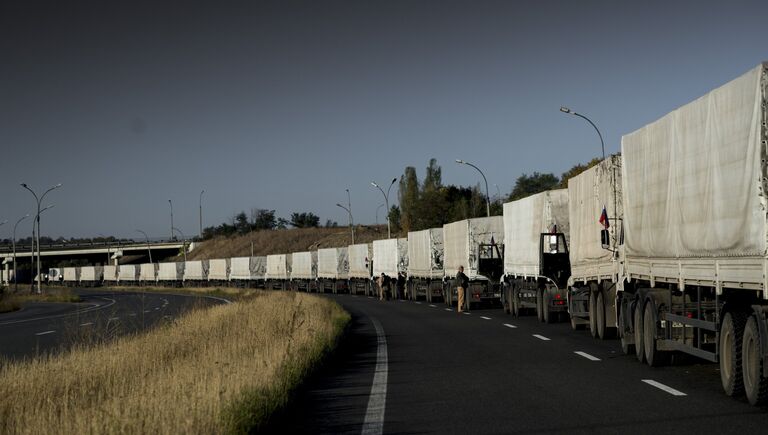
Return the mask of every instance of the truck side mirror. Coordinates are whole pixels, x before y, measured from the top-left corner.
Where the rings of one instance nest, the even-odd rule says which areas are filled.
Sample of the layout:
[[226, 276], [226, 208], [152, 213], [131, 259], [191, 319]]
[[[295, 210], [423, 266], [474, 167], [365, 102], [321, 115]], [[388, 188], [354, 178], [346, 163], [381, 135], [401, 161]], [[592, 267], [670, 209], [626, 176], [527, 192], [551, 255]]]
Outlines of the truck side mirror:
[[609, 231], [606, 229], [602, 229], [600, 234], [601, 244], [603, 249], [610, 249], [610, 238]]

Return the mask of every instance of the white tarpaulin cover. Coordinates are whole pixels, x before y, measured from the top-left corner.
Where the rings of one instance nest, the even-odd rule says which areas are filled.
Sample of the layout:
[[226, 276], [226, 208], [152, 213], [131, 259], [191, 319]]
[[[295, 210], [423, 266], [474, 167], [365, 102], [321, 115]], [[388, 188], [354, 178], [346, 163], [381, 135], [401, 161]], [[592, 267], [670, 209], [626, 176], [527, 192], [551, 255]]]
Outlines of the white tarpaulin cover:
[[251, 257], [234, 257], [230, 259], [230, 280], [248, 280], [252, 278], [251, 271]]
[[92, 282], [101, 281], [101, 275], [103, 270], [102, 266], [82, 266], [80, 270], [80, 275], [79, 280], [82, 282]]
[[208, 280], [212, 280], [221, 281], [228, 279], [229, 263], [229, 259], [211, 259], [209, 261]]
[[434, 228], [425, 230], [410, 232], [408, 234], [408, 257], [409, 259], [408, 272], [409, 277], [428, 278], [442, 278], [443, 274], [443, 228]]
[[118, 271], [118, 281], [135, 281], [137, 277], [137, 270], [135, 265], [120, 265]]
[[600, 234], [604, 227], [599, 221], [604, 206], [609, 219], [609, 233], [611, 237], [611, 247], [615, 246], [615, 238], [618, 234], [621, 224], [619, 220], [613, 220], [623, 216], [623, 210], [621, 190], [621, 156], [616, 155], [608, 158], [597, 165], [572, 178], [568, 182], [568, 201], [570, 234], [569, 257], [573, 269], [583, 265], [587, 265], [604, 262], [612, 262], [612, 252], [602, 247]]
[[258, 279], [262, 280], [266, 278], [266, 274], [267, 256], [258, 256], [256, 257], [251, 257], [250, 267], [251, 277], [254, 279]]
[[317, 251], [309, 251], [307, 252], [299, 252], [291, 254], [291, 271], [290, 275], [291, 279], [315, 279], [317, 275]]
[[396, 239], [375, 240], [373, 243], [373, 255], [374, 259], [373, 268], [373, 273], [374, 277], [378, 277], [383, 273], [391, 278], [396, 278], [399, 272], [406, 273], [408, 264], [407, 239], [403, 238]]
[[460, 265], [465, 267], [464, 273], [472, 280], [485, 278], [477, 273], [478, 261], [478, 250], [480, 244], [490, 244], [492, 237], [495, 244], [504, 239], [504, 225], [502, 215], [489, 217], [469, 219], [451, 223], [443, 226], [444, 246], [444, 273], [446, 277], [454, 277]]
[[140, 267], [139, 282], [156, 282], [156, 263], [140, 263]]
[[761, 96], [763, 65], [734, 80], [652, 123], [622, 138], [624, 207], [625, 211], [625, 246], [627, 256], [659, 258], [762, 256], [766, 253], [766, 205], [762, 182], [765, 176], [760, 163], [767, 157], [760, 141], [762, 116]]
[[540, 269], [540, 238], [542, 233], [549, 233], [553, 231], [555, 224], [557, 232], [564, 233], [567, 241], [569, 237], [568, 204], [568, 189], [559, 189], [539, 193], [503, 205], [504, 237], [504, 271], [505, 275], [530, 276], [538, 276]]
[[77, 267], [64, 267], [63, 269], [62, 267], [63, 280], [66, 281], [70, 282], [77, 281], [78, 279], [79, 272]]
[[357, 244], [348, 246], [349, 266], [349, 278], [370, 278], [369, 261], [373, 259], [372, 252], [372, 246], [369, 244]]
[[201, 280], [206, 280], [208, 272], [208, 260], [192, 260], [185, 262], [184, 271], [184, 281]]
[[275, 254], [267, 256], [266, 271], [266, 279], [286, 279], [290, 278], [291, 268], [291, 254]]
[[157, 274], [157, 281], [178, 281], [182, 280], [184, 272], [184, 262], [163, 262], [159, 264]]
[[348, 275], [349, 266], [347, 252], [347, 248], [325, 248], [317, 250], [317, 274], [319, 278], [346, 279]]
[[104, 266], [103, 277], [104, 281], [117, 281], [117, 267], [114, 265], [106, 265]]

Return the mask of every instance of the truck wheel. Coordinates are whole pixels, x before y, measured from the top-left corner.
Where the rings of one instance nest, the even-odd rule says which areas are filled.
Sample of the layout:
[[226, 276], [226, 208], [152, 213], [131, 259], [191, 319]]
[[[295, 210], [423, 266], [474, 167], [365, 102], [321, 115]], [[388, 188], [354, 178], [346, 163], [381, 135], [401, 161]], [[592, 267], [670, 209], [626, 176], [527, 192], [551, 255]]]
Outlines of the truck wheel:
[[597, 295], [595, 307], [597, 333], [598, 337], [602, 340], [607, 339], [607, 335], [606, 320], [605, 311], [604, 296], [601, 290]]
[[619, 311], [618, 327], [617, 332], [619, 336], [622, 351], [625, 355], [629, 355], [635, 352], [635, 348], [634, 344], [630, 343], [630, 339], [629, 334], [633, 333], [625, 331], [626, 318], [625, 320], [626, 312], [630, 307], [626, 306], [622, 300]]
[[555, 322], [557, 318], [556, 313], [551, 312], [550, 308], [551, 302], [551, 297], [548, 292], [544, 291], [543, 293], [542, 306], [542, 311], [543, 319], [544, 323], [550, 324]]
[[511, 291], [512, 297], [511, 304], [512, 302], [512, 313], [515, 318], [518, 318], [520, 314], [520, 310], [519, 291], [515, 288], [514, 287]]
[[585, 329], [583, 328], [586, 326], [582, 323], [578, 321], [577, 317], [576, 317], [572, 315], [570, 317], [570, 323], [573, 331]]
[[759, 406], [765, 404], [768, 397], [768, 378], [763, 377], [763, 360], [761, 355], [759, 329], [754, 315], [747, 320], [743, 335], [742, 351], [743, 375], [743, 379], [744, 389], [749, 403], [755, 406]]
[[645, 360], [643, 333], [643, 305], [641, 301], [638, 301], [634, 311], [634, 320], [633, 324], [634, 330], [635, 348], [635, 352], [637, 360], [642, 364]]
[[727, 312], [723, 319], [720, 335], [720, 361], [719, 361], [721, 380], [726, 395], [731, 396], [740, 396], [744, 391], [742, 368], [742, 352], [743, 336], [746, 319], [746, 314], [739, 312]]
[[590, 290], [588, 303], [589, 313], [589, 327], [591, 335], [594, 339], [598, 337], [597, 325], [596, 316], [596, 292]]
[[503, 304], [502, 302], [504, 313], [506, 314], [510, 314], [512, 310], [511, 305], [512, 307], [512, 303], [511, 294], [512, 292], [510, 287], [508, 286], [504, 286], [503, 295]]
[[537, 319], [541, 322], [545, 321], [544, 320], [542, 310], [543, 303], [542, 292], [541, 290], [537, 290], [536, 297], [536, 307]]
[[658, 316], [655, 302], [650, 298], [645, 305], [643, 316], [643, 326], [644, 350], [646, 361], [650, 367], [656, 367], [667, 364], [671, 353], [658, 350], [656, 340], [658, 333], [658, 324], [657, 320]]

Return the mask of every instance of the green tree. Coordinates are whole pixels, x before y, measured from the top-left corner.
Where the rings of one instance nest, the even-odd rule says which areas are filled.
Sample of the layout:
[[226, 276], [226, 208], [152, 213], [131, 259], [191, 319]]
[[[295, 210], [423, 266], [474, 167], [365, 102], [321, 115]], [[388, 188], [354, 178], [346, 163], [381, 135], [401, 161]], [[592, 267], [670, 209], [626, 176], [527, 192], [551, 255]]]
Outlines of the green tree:
[[531, 175], [523, 174], [517, 178], [516, 183], [509, 197], [509, 201], [521, 199], [534, 194], [557, 188], [559, 181], [557, 177], [551, 173], [543, 173], [535, 172]]
[[259, 209], [251, 209], [251, 225], [254, 230], [269, 230], [274, 229], [277, 223], [275, 215], [275, 210]]
[[245, 234], [247, 233], [252, 229], [248, 221], [248, 217], [244, 211], [242, 211], [236, 215], [234, 219], [234, 227], [236, 232], [240, 234]]
[[560, 183], [558, 187], [563, 188], [567, 188], [569, 179], [574, 177], [579, 174], [601, 162], [601, 158], [594, 158], [585, 164], [578, 164], [569, 169], [568, 171], [564, 172], [560, 178]]
[[402, 227], [406, 232], [417, 226], [418, 219], [417, 214], [417, 209], [419, 201], [419, 184], [415, 168], [409, 165], [400, 179], [399, 186], [399, 208]]
[[304, 228], [317, 227], [319, 226], [320, 218], [312, 213], [310, 212], [293, 212], [291, 216], [290, 224], [297, 228]]
[[392, 205], [388, 214], [390, 224], [391, 232], [396, 236], [397, 233], [401, 231], [402, 226], [401, 225], [401, 217], [402, 217], [400, 208], [394, 205]]
[[423, 185], [422, 189], [422, 193], [439, 190], [442, 186], [441, 171], [441, 167], [437, 163], [437, 159], [431, 158], [428, 165], [426, 169], [426, 174]]

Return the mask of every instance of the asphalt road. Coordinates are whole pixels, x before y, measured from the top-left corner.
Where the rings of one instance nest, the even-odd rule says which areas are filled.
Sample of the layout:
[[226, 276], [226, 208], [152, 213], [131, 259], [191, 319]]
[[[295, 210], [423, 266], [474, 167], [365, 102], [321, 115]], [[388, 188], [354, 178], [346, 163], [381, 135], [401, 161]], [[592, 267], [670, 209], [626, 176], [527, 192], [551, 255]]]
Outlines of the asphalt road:
[[141, 331], [171, 320], [192, 308], [222, 303], [224, 300], [206, 297], [148, 292], [114, 292], [102, 290], [89, 290], [79, 289], [75, 291], [84, 299], [82, 303], [39, 303], [29, 304], [17, 312], [0, 314], [0, 358], [13, 360], [61, 351], [77, 344], [87, 344], [111, 339], [123, 335]]
[[[638, 363], [633, 356], [623, 356], [617, 340], [598, 341], [584, 331], [572, 331], [569, 324], [542, 325], [533, 317], [514, 318], [497, 309], [474, 310], [469, 314], [459, 314], [439, 304], [392, 301], [382, 302], [362, 296], [331, 296], [353, 315], [351, 331], [332, 360], [313, 377], [288, 410], [279, 417], [270, 431], [286, 433], [489, 433], [520, 434], [559, 433], [698, 433], [764, 433], [768, 427], [768, 410], [752, 407], [743, 399], [731, 399], [722, 393], [717, 365], [683, 356], [667, 367], [653, 368]], [[379, 323], [384, 337], [377, 336], [375, 322]]]

